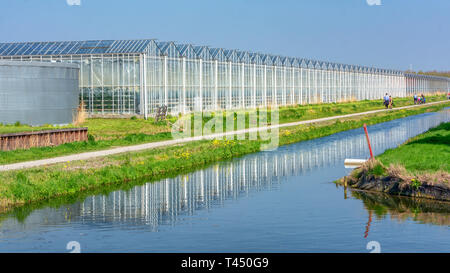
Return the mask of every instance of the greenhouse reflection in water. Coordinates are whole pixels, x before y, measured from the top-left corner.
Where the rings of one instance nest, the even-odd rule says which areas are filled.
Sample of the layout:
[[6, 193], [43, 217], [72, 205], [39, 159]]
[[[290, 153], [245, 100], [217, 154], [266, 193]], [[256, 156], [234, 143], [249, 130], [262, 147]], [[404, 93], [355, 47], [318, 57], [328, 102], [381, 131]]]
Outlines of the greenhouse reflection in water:
[[[283, 177], [295, 176], [300, 177], [313, 171], [323, 169], [329, 166], [339, 166], [343, 164], [345, 158], [367, 158], [368, 150], [365, 136], [360, 129], [356, 135], [354, 131], [344, 132], [337, 135], [293, 145], [281, 147], [276, 152], [265, 152], [254, 154], [229, 162], [220, 163], [206, 169], [197, 171], [187, 175], [183, 175], [135, 187], [127, 191], [116, 191], [106, 195], [99, 195], [86, 198], [83, 202], [70, 206], [71, 217], [80, 216], [82, 221], [92, 222], [125, 222], [130, 221], [151, 226], [155, 231], [159, 225], [176, 223], [180, 215], [194, 215], [196, 210], [213, 208], [215, 206], [223, 206], [226, 200], [240, 198], [254, 191], [278, 190]], [[377, 125], [369, 127], [370, 139], [376, 154], [390, 148], [396, 147], [407, 139], [436, 125], [450, 117], [450, 111], [446, 110], [438, 119], [435, 114], [423, 119], [406, 119], [402, 122], [396, 121], [400, 126], [393, 126], [387, 130], [382, 129], [383, 125]]]
[[[421, 202], [387, 196], [362, 194], [355, 191], [346, 191], [331, 182], [349, 173], [344, 166], [344, 158], [368, 158], [369, 152], [362, 128], [339, 133], [321, 138], [280, 147], [276, 150], [252, 154], [215, 164], [191, 173], [144, 184], [138, 181], [68, 198], [54, 199], [47, 202], [21, 207], [7, 214], [0, 215], [0, 252], [36, 251], [41, 252], [65, 252], [67, 242], [76, 240], [81, 243], [83, 252], [123, 251], [152, 252], [311, 252], [332, 251], [365, 252], [367, 240], [381, 240], [384, 252], [425, 251], [449, 251], [450, 241], [443, 239], [448, 237], [448, 218], [450, 206], [433, 201]], [[428, 113], [396, 120], [367, 127], [375, 155], [397, 146], [408, 139], [450, 119], [450, 109], [435, 113]]]

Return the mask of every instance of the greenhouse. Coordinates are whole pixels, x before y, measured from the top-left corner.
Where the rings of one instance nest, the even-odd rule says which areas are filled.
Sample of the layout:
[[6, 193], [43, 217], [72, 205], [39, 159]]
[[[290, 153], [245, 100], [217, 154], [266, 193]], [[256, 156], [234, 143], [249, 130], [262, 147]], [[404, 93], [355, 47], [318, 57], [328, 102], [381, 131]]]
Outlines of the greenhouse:
[[386, 92], [395, 97], [409, 96], [415, 93], [429, 94], [439, 92], [449, 92], [450, 78], [409, 74], [395, 70], [343, 64], [259, 53], [157, 41], [153, 39], [141, 40], [106, 40], [46, 42], [0, 43], [0, 59], [26, 61], [66, 62], [80, 64], [80, 85], [81, 97], [88, 112], [92, 114], [138, 114], [146, 116], [153, 114], [157, 107], [166, 105], [172, 114], [194, 111], [252, 108], [263, 106], [280, 106], [300, 104], [325, 103], [370, 99], [380, 99]]

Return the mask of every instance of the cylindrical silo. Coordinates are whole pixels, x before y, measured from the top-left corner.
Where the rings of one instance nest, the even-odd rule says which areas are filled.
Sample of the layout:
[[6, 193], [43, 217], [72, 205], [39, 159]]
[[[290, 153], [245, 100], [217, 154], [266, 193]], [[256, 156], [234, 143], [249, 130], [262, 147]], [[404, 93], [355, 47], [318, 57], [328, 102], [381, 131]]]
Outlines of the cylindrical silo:
[[5, 124], [19, 122], [23, 124], [35, 125], [50, 124], [67, 124], [72, 122], [79, 104], [79, 68], [78, 64], [31, 62], [0, 61], [0, 122]]

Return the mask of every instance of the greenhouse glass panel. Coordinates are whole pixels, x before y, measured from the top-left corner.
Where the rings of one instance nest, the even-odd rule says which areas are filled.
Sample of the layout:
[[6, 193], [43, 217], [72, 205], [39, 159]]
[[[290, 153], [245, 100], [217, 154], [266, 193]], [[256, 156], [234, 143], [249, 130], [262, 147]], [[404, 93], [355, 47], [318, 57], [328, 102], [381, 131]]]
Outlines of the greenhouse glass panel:
[[80, 64], [80, 98], [84, 103], [87, 112], [92, 114], [153, 115], [158, 106], [166, 105], [171, 113], [185, 113], [191, 111], [249, 108], [268, 105], [282, 106], [296, 104], [328, 103], [353, 100], [378, 99], [388, 93], [395, 97], [411, 96], [413, 94], [432, 94], [438, 92], [449, 92], [449, 78], [410, 74], [400, 71], [343, 64], [339, 64], [250, 52], [156, 41], [152, 39], [141, 40], [104, 40], [47, 42], [0, 43], [0, 59], [23, 61], [64, 62]]

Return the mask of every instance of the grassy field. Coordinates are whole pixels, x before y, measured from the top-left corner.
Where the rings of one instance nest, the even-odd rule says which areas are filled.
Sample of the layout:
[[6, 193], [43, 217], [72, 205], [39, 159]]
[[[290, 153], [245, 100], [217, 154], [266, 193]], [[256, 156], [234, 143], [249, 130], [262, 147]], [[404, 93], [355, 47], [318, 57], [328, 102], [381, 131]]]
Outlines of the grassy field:
[[14, 124], [4, 124], [0, 123], [0, 134], [47, 130], [51, 130], [64, 128], [85, 127], [89, 127], [89, 134], [95, 137], [95, 139], [102, 140], [107, 140], [121, 138], [131, 134], [156, 134], [162, 132], [170, 132], [170, 126], [166, 123], [155, 123], [152, 117], [148, 120], [134, 118], [130, 119], [118, 118], [93, 118], [91, 119], [87, 119], [84, 123], [77, 126], [71, 124], [63, 126], [44, 125], [40, 126], [31, 126], [22, 124], [18, 122]]
[[435, 172], [440, 170], [450, 173], [450, 123], [444, 123], [432, 129], [431, 129], [425, 133], [412, 138], [395, 149], [389, 149], [377, 157], [385, 166], [398, 164], [403, 166], [408, 172], [412, 173]]
[[24, 132], [36, 131], [47, 130], [61, 129], [68, 128], [72, 128], [77, 127], [70, 124], [69, 125], [61, 126], [46, 125], [38, 126], [31, 126], [24, 124], [19, 123], [21, 122], [17, 122], [14, 124], [6, 124], [0, 123], [0, 134], [6, 134]]
[[81, 125], [89, 128], [89, 134], [93, 136], [95, 140], [99, 141], [106, 140], [110, 140], [123, 139], [132, 135], [152, 135], [163, 134], [171, 131], [171, 128], [167, 122], [161, 122], [157, 123], [152, 119], [148, 120], [140, 119], [115, 119], [97, 118], [93, 119], [87, 119], [85, 123]]
[[[70, 162], [32, 169], [4, 172], [0, 173], [0, 207], [7, 208], [27, 203], [63, 196], [75, 196], [81, 192], [114, 186], [127, 184], [128, 186], [191, 171], [196, 168], [221, 160], [228, 159], [246, 154], [260, 151], [261, 146], [264, 142], [260, 140], [213, 140], [211, 141], [199, 141], [176, 146], [123, 154], [83, 161]], [[361, 127], [364, 123], [373, 124], [387, 121], [411, 115], [443, 109], [444, 105], [437, 105], [423, 108], [384, 112], [334, 121], [284, 128], [280, 130], [280, 145], [288, 144], [329, 135], [342, 131], [353, 129]]]
[[[60, 156], [76, 153], [101, 150], [116, 147], [167, 140], [172, 138], [170, 131], [170, 126], [166, 123], [156, 123], [152, 120], [134, 119], [87, 119], [83, 126], [89, 127], [89, 141], [69, 143], [53, 147], [36, 147], [24, 150], [4, 151], [0, 151], [0, 164], [4, 164], [20, 162]], [[56, 127], [46, 127], [54, 129]]]
[[[129, 119], [88, 119], [81, 126], [89, 128], [89, 141], [64, 144], [54, 147], [38, 147], [25, 150], [5, 151], [0, 151], [0, 164], [6, 164], [54, 157], [77, 153], [101, 150], [122, 146], [126, 146], [172, 139], [170, 122], [173, 123], [177, 119], [172, 117], [168, 122], [161, 122], [157, 123], [152, 119], [146, 120], [133, 118]], [[380, 100], [375, 100], [371, 101], [365, 101], [310, 105], [303, 105], [279, 108], [279, 123], [285, 123], [348, 114], [356, 113], [384, 108]], [[50, 129], [55, 129], [56, 127], [49, 126], [37, 127], [32, 127], [19, 124], [16, 125], [0, 125], [0, 133], [8, 133], [22, 131]], [[402, 106], [411, 105], [412, 101], [409, 97], [395, 100], [396, 107]], [[445, 96], [430, 96], [427, 100], [434, 101], [445, 100]], [[212, 118], [203, 118], [203, 123], [207, 122]], [[236, 116], [239, 111], [229, 113]], [[248, 111], [247, 116], [246, 127], [248, 127]], [[193, 120], [194, 113], [191, 117]], [[66, 127], [74, 127], [70, 125]]]

